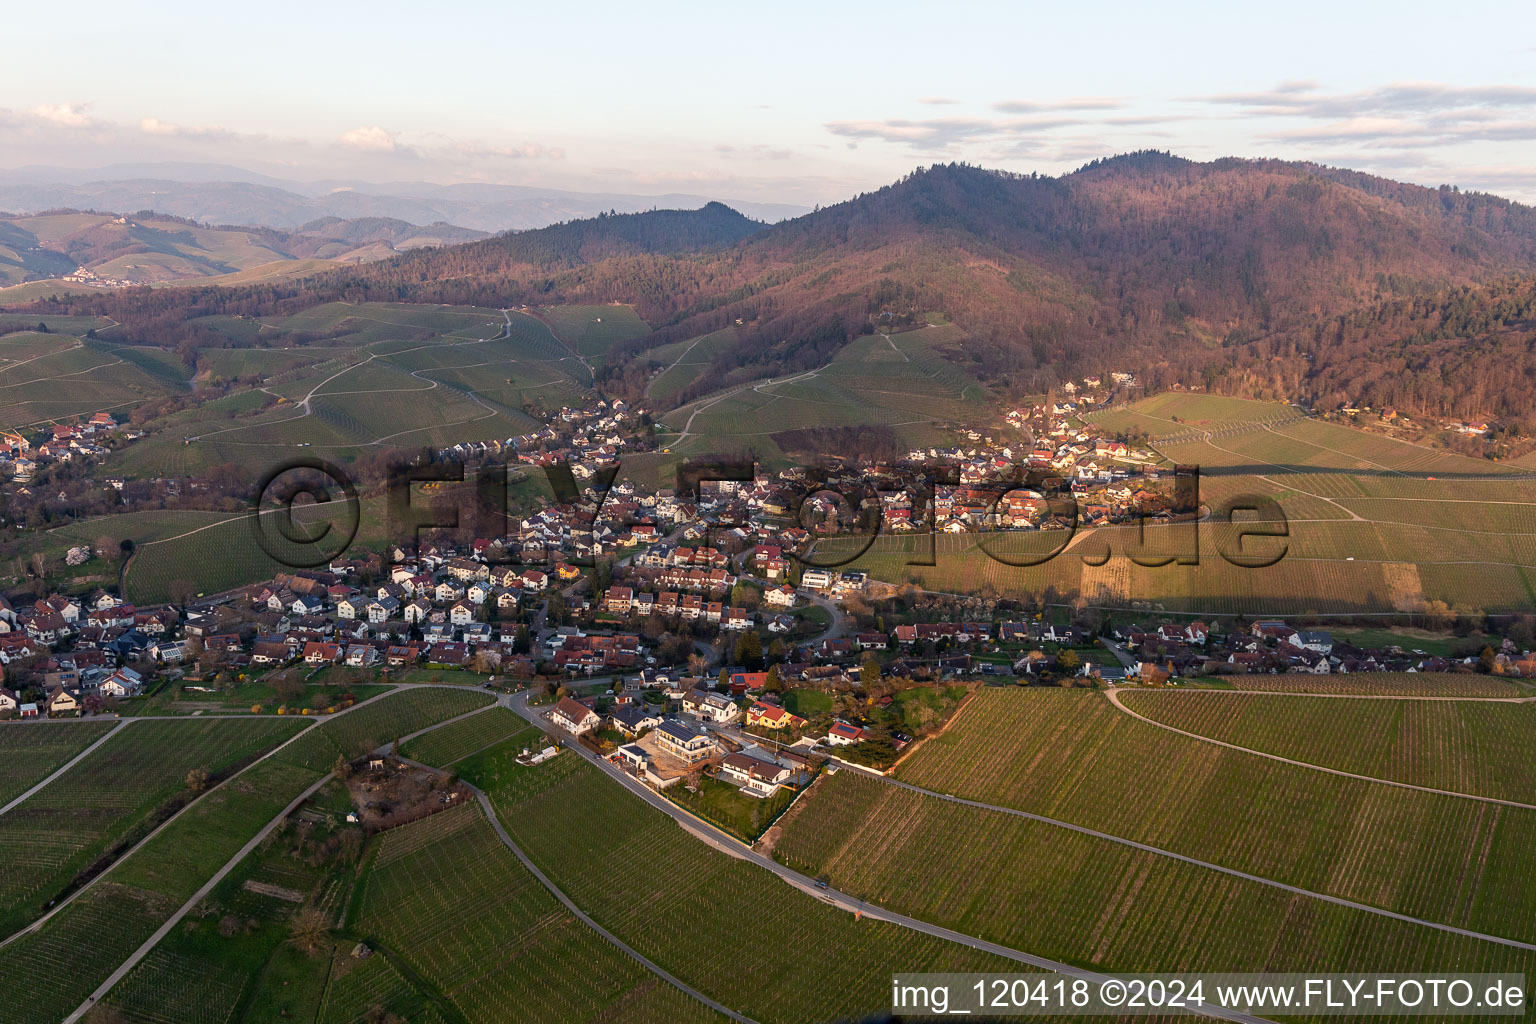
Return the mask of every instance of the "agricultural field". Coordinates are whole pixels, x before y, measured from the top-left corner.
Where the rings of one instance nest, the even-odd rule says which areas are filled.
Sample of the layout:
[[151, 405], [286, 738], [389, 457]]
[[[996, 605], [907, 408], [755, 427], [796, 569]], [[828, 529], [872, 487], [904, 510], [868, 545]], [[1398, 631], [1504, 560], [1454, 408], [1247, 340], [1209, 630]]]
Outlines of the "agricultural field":
[[1154, 692], [1125, 691], [1116, 697], [1136, 714], [1181, 730], [1268, 753], [1344, 771], [1426, 787], [1536, 804], [1536, 766], [1529, 753], [1536, 749], [1536, 704], [1467, 700], [1400, 700], [1317, 698], [1282, 694], [1258, 695], [1212, 691]]
[[[125, 961], [177, 908], [180, 902], [155, 893], [107, 881], [94, 886], [36, 931], [21, 936], [4, 948], [8, 970], [0, 973], [0, 999], [5, 1004], [8, 1024], [57, 1024], [75, 1010], [120, 962]], [[36, 978], [50, 976], [50, 984], [38, 986]], [[91, 950], [91, 956], [82, 958], [80, 950]], [[58, 970], [59, 964], [70, 964], [70, 970]]]
[[663, 369], [650, 381], [646, 394], [664, 404], [699, 379], [716, 356], [725, 351], [738, 340], [735, 328], [727, 328], [720, 331], [650, 349], [643, 353], [641, 357], [659, 363]]
[[[1284, 537], [1238, 539], [1239, 526], [1208, 522], [1148, 530], [1148, 543], [1140, 547], [1135, 526], [1044, 532], [903, 536], [882, 535], [848, 566], [890, 583], [910, 582], [941, 592], [991, 591], [1004, 597], [1045, 594], [1055, 603], [1079, 594], [1092, 605], [1114, 609], [1217, 615], [1275, 616], [1413, 613], [1437, 601], [1456, 611], [1523, 612], [1536, 605], [1536, 534], [1493, 533], [1332, 518], [1289, 520]], [[817, 558], [834, 558], [859, 551], [865, 539], [836, 538], [818, 544]], [[1128, 555], [1163, 556], [1197, 551], [1199, 564], [1148, 566], [1133, 563]], [[1234, 564], [1222, 553], [1238, 556], [1258, 555], [1274, 563], [1257, 567]], [[1198, 548], [1186, 540], [1197, 535]]]
[[523, 745], [535, 744], [543, 738], [543, 733], [509, 708], [493, 707], [486, 711], [434, 730], [403, 745], [402, 755], [434, 767], [445, 768], [480, 750], [507, 740]]
[[8, 803], [46, 777], [112, 729], [112, 723], [100, 721], [54, 723], [42, 728], [33, 727], [30, 723], [0, 728], [0, 764], [5, 768], [0, 780], [0, 805]]
[[1474, 697], [1510, 698], [1525, 695], [1530, 691], [1510, 679], [1472, 673], [1386, 673], [1382, 672], [1319, 675], [1299, 674], [1266, 675], [1259, 674], [1230, 677], [1203, 677], [1194, 684], [1202, 688], [1268, 691], [1324, 695], [1369, 696]]
[[[268, 554], [258, 541], [249, 513], [186, 514], [187, 530], [141, 543], [130, 562], [124, 580], [125, 598], [143, 604], [183, 599], [191, 595], [215, 593], [262, 580], [317, 558], [315, 547], [292, 543], [282, 536], [278, 524], [263, 530], [281, 560]], [[340, 536], [349, 523], [345, 503], [339, 499], [324, 505], [296, 505], [293, 518], [315, 537]], [[359, 552], [383, 543], [388, 529], [383, 497], [370, 497], [360, 501], [356, 535], [347, 551]], [[272, 524], [277, 524], [280, 510], [264, 509], [261, 514]], [[325, 548], [324, 554], [336, 554], [332, 548]], [[326, 534], [327, 524], [334, 533]]]
[[[299, 724], [273, 719], [228, 720], [212, 719], [205, 721], [133, 721], [88, 756], [0, 817], [0, 856], [5, 863], [27, 867], [0, 876], [0, 932], [7, 934], [36, 917], [41, 907], [68, 888], [76, 876], [102, 858], [141, 839], [165, 817], [198, 794], [188, 786], [188, 773], [201, 768], [213, 781], [238, 763], [256, 756], [297, 731]], [[49, 726], [28, 727], [47, 731]]]
[[[1530, 971], [1536, 954], [1321, 901], [1041, 822], [942, 800], [846, 770], [819, 779], [808, 796], [785, 816], [774, 858], [804, 873], [827, 876], [834, 887], [890, 909], [1047, 957], [1115, 971], [1410, 971], [1454, 963], [1461, 969]], [[1274, 827], [1299, 830], [1300, 816], [1282, 820], [1276, 808]]]
[[[668, 985], [671, 994], [653, 992], [659, 980], [571, 914], [518, 862], [492, 829], [477, 804], [451, 809], [380, 836], [365, 874], [356, 928], [372, 942], [407, 965], [473, 1024], [549, 1020], [582, 1020], [619, 1012], [624, 1020], [703, 1021], [717, 1018], [708, 1008]], [[635, 1013], [639, 1003], [648, 1007], [643, 1015]], [[534, 945], [538, 955], [525, 954]]]
[[1536, 810], [1411, 790], [1316, 771], [1180, 735], [1122, 712], [1096, 691], [989, 689], [980, 691], [942, 734], [928, 740], [896, 767], [896, 778], [930, 790], [1042, 815], [1281, 882], [1447, 924], [1524, 941], [1535, 939]]
[[610, 347], [619, 342], [645, 336], [651, 333], [651, 329], [630, 306], [614, 304], [592, 306], [570, 305], [539, 307], [535, 312], [538, 317], [547, 323], [554, 334], [578, 353], [589, 360], [602, 360]]
[[339, 754], [352, 759], [427, 728], [494, 703], [494, 697], [483, 692], [445, 687], [411, 687], [377, 698], [324, 721], [320, 726], [277, 754], [276, 759], [313, 770], [329, 771]]
[[[79, 1005], [252, 836], [321, 775], [280, 763], [269, 757], [201, 799], [109, 869], [106, 874], [34, 931], [17, 936], [4, 948], [8, 963], [15, 968], [0, 975], [0, 996], [7, 1008], [8, 1020], [21, 1024], [55, 1024]], [[50, 985], [37, 986], [36, 977], [53, 971]], [[72, 965], [68, 972], [53, 970], [64, 961]], [[78, 955], [81, 948], [93, 951], [87, 959]]]
[[964, 336], [953, 327], [943, 326], [890, 335], [867, 335], [847, 344], [826, 367], [774, 379], [736, 382], [722, 392], [701, 398], [666, 414], [666, 422], [675, 429], [686, 429], [687, 440], [678, 440], [676, 449], [690, 454], [751, 451], [767, 465], [783, 465], [786, 459], [771, 434], [805, 427], [874, 425], [890, 427], [903, 443], [914, 446], [937, 442], [937, 425], [972, 420], [990, 414], [992, 396], [976, 379], [944, 355], [940, 347]]
[[[319, 792], [312, 803], [289, 820], [244, 859], [192, 909], [179, 928], [168, 934], [109, 992], [106, 1001], [129, 1020], [146, 1024], [228, 1024], [234, 1020], [316, 1019], [325, 982], [333, 961], [350, 961], [350, 956], [333, 948], [330, 938], [318, 935], [312, 948], [300, 949], [290, 938], [300, 914], [318, 915], [324, 925], [335, 926], [346, 904], [363, 841], [362, 830], [343, 821], [349, 802], [343, 786], [333, 781]], [[282, 984], [273, 984], [275, 973], [283, 976]]]
[[[578, 757], [567, 752], [533, 769], [515, 765], [513, 745], [505, 744], [464, 761], [458, 768], [461, 776], [489, 793], [500, 820], [523, 850], [577, 906], [638, 951], [701, 992], [763, 1024], [860, 1017], [888, 1006], [889, 975], [893, 970], [950, 971], [1018, 970], [1020, 965], [883, 922], [859, 920], [788, 887], [758, 868], [708, 847]], [[667, 865], [668, 884], [637, 888], [634, 883], [635, 853], [644, 849], [647, 862]], [[773, 970], [761, 969], [763, 949], [774, 949]]]
[[0, 339], [0, 352], [9, 360], [0, 364], [0, 427], [10, 429], [24, 428], [101, 411], [122, 412], [179, 389], [156, 363], [144, 368], [144, 360], [123, 358], [120, 346], [56, 334], [25, 333]]
[[1300, 411], [1291, 406], [1208, 394], [1166, 392], [1118, 407], [1085, 413], [1082, 418], [1112, 435], [1139, 433], [1150, 438], [1184, 435], [1200, 431], [1221, 431], [1249, 425], [1281, 422], [1301, 415]]

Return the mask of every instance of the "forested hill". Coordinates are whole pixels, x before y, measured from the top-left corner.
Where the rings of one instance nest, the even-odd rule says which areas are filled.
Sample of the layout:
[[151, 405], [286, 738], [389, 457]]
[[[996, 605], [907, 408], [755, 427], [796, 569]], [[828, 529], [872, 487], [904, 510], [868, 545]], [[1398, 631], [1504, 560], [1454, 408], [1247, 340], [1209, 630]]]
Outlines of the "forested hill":
[[[739, 338], [692, 387], [702, 393], [742, 365], [774, 374], [823, 364], [840, 345], [877, 322], [898, 323], [928, 311], [948, 313], [970, 336], [963, 355], [976, 372], [1005, 387], [1039, 388], [1067, 373], [1133, 365], [1152, 388], [1197, 378], [1244, 394], [1343, 394], [1358, 388], [1369, 350], [1401, 342], [1394, 330], [1420, 331], [1424, 323], [1381, 311], [1406, 301], [1434, 307], [1478, 302], [1489, 285], [1536, 269], [1536, 211], [1493, 196], [1419, 187], [1311, 164], [1227, 159], [1202, 164], [1155, 152], [1099, 160], [1063, 177], [1007, 174], [963, 165], [934, 166], [871, 193], [768, 228], [721, 206], [602, 217], [401, 256], [308, 279], [233, 290], [195, 289], [176, 294], [131, 292], [64, 302], [115, 317], [138, 339], [184, 345], [223, 343], [182, 324], [193, 312], [267, 313], [330, 297], [486, 304], [617, 301], [632, 302], [657, 331], [619, 356], [742, 321]], [[1442, 367], [1454, 338], [1416, 341], [1408, 377], [1431, 362]], [[1487, 344], [1467, 350], [1474, 369], [1510, 342], [1496, 329]], [[1400, 405], [1434, 400], [1426, 388]], [[1376, 328], [1343, 326], [1375, 316]]]

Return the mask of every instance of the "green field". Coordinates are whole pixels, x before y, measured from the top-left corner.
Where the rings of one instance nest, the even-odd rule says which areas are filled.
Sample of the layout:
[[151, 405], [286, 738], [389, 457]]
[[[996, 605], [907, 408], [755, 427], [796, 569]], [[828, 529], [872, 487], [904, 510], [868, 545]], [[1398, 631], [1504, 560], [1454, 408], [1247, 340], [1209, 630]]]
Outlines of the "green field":
[[75, 877], [108, 852], [142, 838], [169, 809], [175, 810], [174, 798], [191, 799], [197, 794], [186, 789], [188, 771], [202, 768], [212, 777], [265, 750], [297, 731], [299, 724], [273, 719], [228, 720], [212, 719], [204, 721], [134, 721], [62, 775], [0, 817], [0, 862], [26, 867], [0, 875], [0, 929], [5, 935], [37, 916], [46, 903], [66, 889]]
[[1532, 869], [1536, 854], [1536, 811], [1382, 785], [1294, 766], [1180, 735], [1130, 716], [1093, 691], [990, 689], [981, 690], [941, 735], [928, 740], [897, 767], [896, 777], [922, 787], [1000, 806], [1025, 810], [1307, 889], [1526, 942], [1536, 938], [1536, 885]]
[[10, 361], [0, 363], [0, 428], [13, 429], [33, 427], [55, 421], [62, 421], [99, 411], [112, 411], [121, 415], [136, 406], [179, 389], [184, 382], [172, 382], [162, 364], [138, 357], [124, 358], [122, 347], [99, 341], [85, 341], [60, 334], [25, 334], [8, 336], [0, 350]]
[[[879, 1013], [888, 1003], [889, 976], [893, 970], [950, 971], [1017, 970], [1019, 965], [886, 923], [856, 919], [783, 884], [759, 868], [713, 850], [571, 752], [530, 770], [514, 764], [511, 744], [473, 756], [458, 767], [463, 777], [489, 792], [499, 818], [528, 856], [586, 913], [681, 980], [762, 1024], [843, 1019]], [[650, 883], [636, 886], [636, 851], [644, 851], [641, 875]]]
[[1260, 751], [1358, 774], [1433, 788], [1536, 804], [1536, 764], [1529, 755], [1536, 747], [1536, 705], [1470, 701], [1350, 699], [1192, 691], [1178, 692], [1126, 692], [1117, 695], [1127, 708], [1150, 719], [1189, 732]]
[[[1408, 971], [1456, 964], [1459, 970], [1532, 970], [1535, 954], [1317, 900], [1046, 824], [916, 793], [846, 770], [820, 780], [809, 795], [788, 814], [774, 857], [803, 873], [828, 876], [835, 887], [896, 911], [1055, 959], [1116, 971]], [[1300, 832], [1305, 816], [1297, 813], [1273, 821], [1275, 828]]]

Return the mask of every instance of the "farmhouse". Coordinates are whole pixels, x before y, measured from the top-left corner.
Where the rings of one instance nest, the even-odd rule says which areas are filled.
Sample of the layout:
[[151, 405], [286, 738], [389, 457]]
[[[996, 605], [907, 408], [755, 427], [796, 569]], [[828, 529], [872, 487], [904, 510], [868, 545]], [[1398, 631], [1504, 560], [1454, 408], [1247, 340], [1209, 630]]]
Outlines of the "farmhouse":
[[569, 697], [565, 697], [560, 700], [551, 711], [549, 717], [554, 724], [575, 734], [580, 734], [593, 730], [600, 725], [601, 719], [594, 711]]
[[739, 783], [743, 794], [759, 797], [770, 797], [783, 785], [787, 783], [791, 775], [790, 770], [781, 765], [763, 760], [741, 753], [734, 753], [725, 757], [721, 766], [721, 775]]

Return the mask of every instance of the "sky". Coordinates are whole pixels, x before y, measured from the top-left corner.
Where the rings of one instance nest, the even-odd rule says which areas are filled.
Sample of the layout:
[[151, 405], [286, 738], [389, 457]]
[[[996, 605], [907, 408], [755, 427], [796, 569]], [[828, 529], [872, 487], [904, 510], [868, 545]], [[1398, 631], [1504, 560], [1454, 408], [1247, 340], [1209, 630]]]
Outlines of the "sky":
[[1020, 172], [1063, 173], [1099, 156], [1151, 147], [1199, 160], [1235, 156], [1313, 160], [1428, 185], [1448, 183], [1536, 203], [1536, 3], [1182, 3], [781, 3], [770, 5], [667, 3], [310, 2], [124, 4], [78, 0], [70, 5], [8, 4], [6, 59], [0, 63], [0, 169], [42, 164], [83, 169], [146, 160], [221, 163], [292, 180], [484, 182], [645, 194], [679, 191], [758, 201], [824, 205], [888, 183], [920, 165], [958, 160]]

